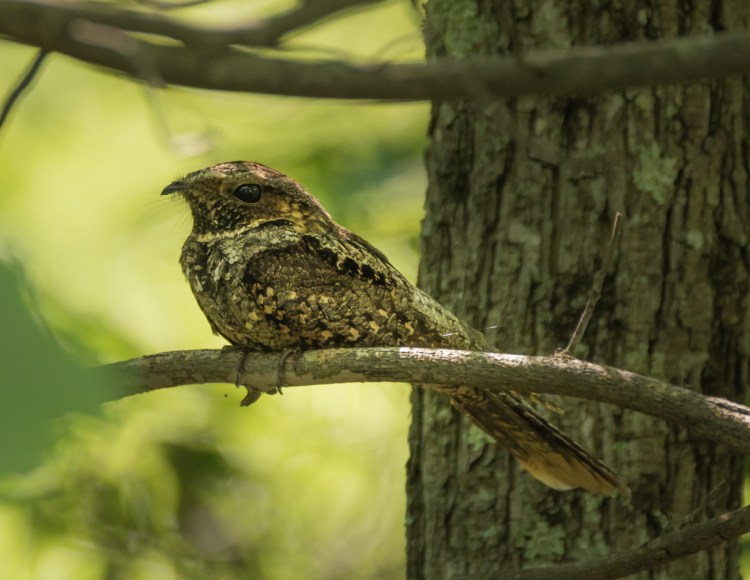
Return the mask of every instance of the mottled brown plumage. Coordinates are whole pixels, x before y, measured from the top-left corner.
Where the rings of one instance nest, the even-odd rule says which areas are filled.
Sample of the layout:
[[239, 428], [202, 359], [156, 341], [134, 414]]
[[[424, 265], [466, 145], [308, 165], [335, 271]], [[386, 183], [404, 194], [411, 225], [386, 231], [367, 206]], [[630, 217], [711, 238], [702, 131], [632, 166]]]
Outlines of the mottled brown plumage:
[[[170, 184], [163, 193], [178, 193], [186, 199], [193, 214], [194, 228], [184, 245], [180, 262], [198, 302], [214, 330], [232, 344], [253, 350], [270, 351], [341, 347], [412, 346], [491, 350], [485, 338], [403, 277], [380, 252], [358, 236], [335, 223], [330, 216], [300, 184], [273, 169], [253, 162], [229, 162], [197, 171]], [[627, 489], [617, 476], [536, 412], [522, 398], [511, 392], [496, 393], [462, 386], [434, 387], [449, 396], [454, 406], [504, 446], [538, 479], [556, 489], [582, 488], [611, 495], [616, 488]]]

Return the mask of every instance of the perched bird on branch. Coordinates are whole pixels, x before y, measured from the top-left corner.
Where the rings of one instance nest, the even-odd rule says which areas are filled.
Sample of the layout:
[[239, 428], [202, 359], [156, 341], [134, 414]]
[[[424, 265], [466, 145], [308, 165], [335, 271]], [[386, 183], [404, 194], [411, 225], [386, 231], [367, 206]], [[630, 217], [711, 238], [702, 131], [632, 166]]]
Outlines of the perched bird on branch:
[[[407, 280], [382, 253], [360, 237], [335, 223], [325, 209], [298, 182], [275, 170], [255, 162], [227, 162], [191, 173], [167, 186], [162, 194], [180, 194], [190, 205], [194, 226], [182, 249], [181, 264], [199, 304], [214, 331], [232, 344], [248, 350], [269, 351], [348, 347], [405, 346], [492, 351], [485, 338]], [[550, 487], [561, 490], [579, 488], [609, 495], [628, 488], [612, 471], [540, 415], [523, 398], [512, 392], [494, 392], [457, 385], [431, 387], [448, 396], [454, 407], [503, 445], [532, 475]]]

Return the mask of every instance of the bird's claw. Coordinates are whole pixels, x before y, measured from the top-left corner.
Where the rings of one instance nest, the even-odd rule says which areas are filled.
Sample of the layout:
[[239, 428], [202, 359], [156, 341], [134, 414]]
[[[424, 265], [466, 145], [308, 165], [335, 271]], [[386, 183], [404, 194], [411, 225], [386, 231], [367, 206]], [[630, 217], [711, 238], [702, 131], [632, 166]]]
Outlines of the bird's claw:
[[265, 391], [264, 391], [246, 383], [242, 380], [245, 374], [246, 361], [251, 351], [241, 346], [231, 345], [225, 345], [222, 349], [222, 353], [232, 353], [240, 351], [243, 355], [237, 367], [236, 371], [235, 386], [245, 388], [247, 392], [240, 405], [244, 407], [249, 406], [257, 401]]
[[289, 358], [291, 356], [297, 357], [303, 350], [299, 348], [293, 348], [291, 349], [285, 349], [281, 354], [277, 367], [277, 389], [276, 389], [279, 394], [283, 394], [282, 392], [282, 388], [284, 385], [284, 366], [286, 362]]
[[247, 393], [239, 405], [243, 407], [249, 406], [254, 403], [261, 397], [262, 391], [260, 391], [251, 387], [246, 386]]

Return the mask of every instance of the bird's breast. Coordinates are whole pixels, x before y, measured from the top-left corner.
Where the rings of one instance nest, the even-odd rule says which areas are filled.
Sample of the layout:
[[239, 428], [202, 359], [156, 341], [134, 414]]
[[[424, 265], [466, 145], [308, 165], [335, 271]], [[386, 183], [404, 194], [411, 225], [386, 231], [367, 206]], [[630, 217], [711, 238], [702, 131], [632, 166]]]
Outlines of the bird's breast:
[[180, 262], [195, 297], [215, 333], [222, 335], [234, 344], [257, 350], [279, 350], [291, 347], [289, 339], [279, 334], [277, 326], [268, 319], [268, 305], [264, 305], [263, 297], [255, 295], [256, 289], [247, 284], [246, 274], [267, 255], [294, 244], [298, 237], [290, 228], [283, 227], [274, 232], [271, 228], [228, 233], [222, 236], [190, 236], [184, 245]]

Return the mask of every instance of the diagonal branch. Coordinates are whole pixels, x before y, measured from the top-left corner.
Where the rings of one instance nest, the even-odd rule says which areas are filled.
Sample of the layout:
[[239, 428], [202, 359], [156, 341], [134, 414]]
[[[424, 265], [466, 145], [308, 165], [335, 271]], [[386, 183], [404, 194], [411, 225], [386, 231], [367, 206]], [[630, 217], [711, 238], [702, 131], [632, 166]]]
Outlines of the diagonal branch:
[[480, 99], [536, 95], [570, 95], [716, 79], [750, 72], [750, 34], [746, 33], [680, 38], [656, 42], [642, 42], [603, 48], [576, 48], [563, 51], [538, 51], [510, 57], [479, 58], [463, 61], [437, 61], [421, 64], [384, 64], [357, 66], [343, 62], [307, 62], [267, 57], [226, 47], [233, 42], [247, 42], [248, 25], [217, 30], [199, 29], [160, 15], [152, 15], [116, 8], [76, 3], [54, 4], [46, 0], [0, 0], [0, 34], [17, 42], [59, 52], [89, 63], [137, 77], [132, 61], [115, 51], [90, 46], [70, 33], [70, 22], [82, 20], [123, 29], [162, 35], [183, 42], [189, 46], [176, 46], [139, 39], [139, 52], [153, 64], [167, 83], [198, 88], [324, 98], [404, 100], [455, 99]]
[[[161, 353], [101, 367], [91, 372], [102, 373], [102, 380], [107, 380], [113, 372], [118, 374], [123, 396], [187, 384], [219, 382], [251, 385], [254, 389], [273, 392], [279, 383], [279, 368], [285, 385], [296, 386], [371, 381], [394, 381], [427, 384], [461, 384], [494, 390], [509, 388], [521, 393], [548, 393], [595, 400], [642, 412], [686, 427], [692, 435], [722, 443], [741, 452], [750, 453], [750, 409], [742, 405], [615, 368], [555, 356], [541, 357], [453, 350], [395, 347], [391, 348], [351, 349], [309, 351], [290, 358], [278, 353], [244, 353], [240, 351], [197, 350]], [[240, 367], [246, 369], [242, 376], [237, 376]]]
[[750, 531], [750, 507], [745, 507], [738, 510], [727, 513], [703, 523], [693, 525], [658, 537], [637, 548], [615, 554], [578, 563], [556, 565], [505, 573], [502, 577], [510, 580], [547, 580], [551, 578], [558, 580], [604, 580], [632, 575], [700, 551], [709, 549], [717, 545], [737, 538]]

